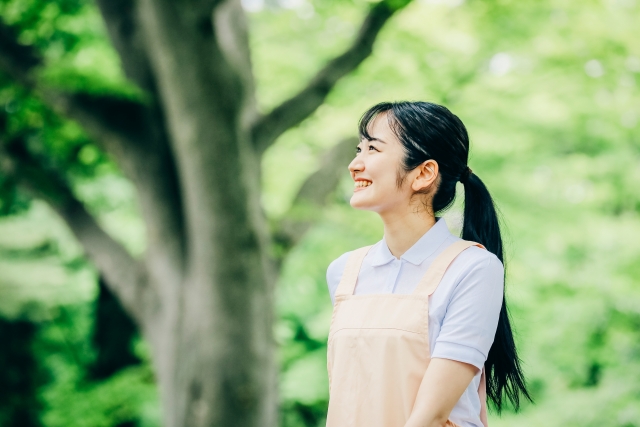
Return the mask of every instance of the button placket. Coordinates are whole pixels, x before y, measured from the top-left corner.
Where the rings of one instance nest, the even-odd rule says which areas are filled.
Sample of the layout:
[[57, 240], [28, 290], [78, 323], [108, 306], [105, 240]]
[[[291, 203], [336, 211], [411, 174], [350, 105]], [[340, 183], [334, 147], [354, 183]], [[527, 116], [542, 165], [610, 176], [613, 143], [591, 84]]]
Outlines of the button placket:
[[397, 281], [402, 264], [403, 260], [399, 260], [395, 259], [392, 262], [390, 274], [386, 277], [388, 277], [386, 285], [386, 291], [391, 294], [395, 289]]

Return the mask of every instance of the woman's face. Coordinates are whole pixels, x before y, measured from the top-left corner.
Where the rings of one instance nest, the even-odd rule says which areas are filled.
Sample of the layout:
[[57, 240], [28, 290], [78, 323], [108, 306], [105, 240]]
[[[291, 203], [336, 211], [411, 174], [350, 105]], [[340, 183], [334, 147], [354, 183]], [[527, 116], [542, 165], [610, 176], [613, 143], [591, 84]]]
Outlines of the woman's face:
[[[397, 184], [398, 176], [403, 176], [402, 162], [405, 154], [402, 145], [388, 124], [387, 113], [381, 113], [371, 123], [368, 130], [372, 140], [362, 139], [357, 147], [357, 153], [349, 168], [354, 184], [354, 191], [350, 201], [351, 206], [358, 209], [370, 210], [380, 214], [399, 209], [404, 209], [409, 205], [412, 195], [424, 185], [429, 185], [433, 180], [424, 181], [424, 170], [427, 163], [433, 168], [432, 160], [426, 162], [407, 174], [399, 189]], [[437, 176], [437, 163], [435, 172]], [[431, 178], [435, 179], [435, 175]]]

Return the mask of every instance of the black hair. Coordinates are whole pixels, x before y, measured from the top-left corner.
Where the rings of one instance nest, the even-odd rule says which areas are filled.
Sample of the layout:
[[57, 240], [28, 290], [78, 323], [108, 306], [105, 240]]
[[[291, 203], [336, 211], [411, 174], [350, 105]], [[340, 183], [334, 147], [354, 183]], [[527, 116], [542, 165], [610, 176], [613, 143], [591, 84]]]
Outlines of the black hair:
[[[460, 119], [443, 106], [427, 102], [381, 102], [365, 112], [359, 123], [360, 137], [369, 140], [373, 139], [368, 132], [369, 125], [381, 112], [386, 114], [389, 125], [404, 147], [405, 153], [402, 168], [406, 174], [430, 158], [439, 164], [439, 176], [436, 182], [437, 187], [432, 202], [432, 208], [435, 213], [443, 211], [450, 207], [455, 199], [457, 181], [463, 182], [465, 194], [462, 238], [480, 243], [499, 258], [504, 265], [502, 238], [495, 204], [485, 185], [468, 167], [469, 141], [467, 130]], [[507, 397], [517, 411], [522, 396], [531, 401], [516, 349], [505, 297], [503, 299], [496, 334], [485, 364], [488, 397], [499, 413], [503, 406], [503, 397]]]

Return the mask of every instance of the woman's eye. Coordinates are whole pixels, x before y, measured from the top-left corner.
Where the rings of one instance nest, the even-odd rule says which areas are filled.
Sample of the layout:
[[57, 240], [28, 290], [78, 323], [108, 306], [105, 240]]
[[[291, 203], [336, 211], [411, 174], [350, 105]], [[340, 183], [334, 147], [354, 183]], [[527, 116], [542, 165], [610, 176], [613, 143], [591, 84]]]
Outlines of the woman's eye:
[[[372, 150], [378, 151], [375, 146], [371, 145], [368, 146], [370, 152]], [[356, 147], [356, 154], [360, 153], [362, 151], [360, 147]]]

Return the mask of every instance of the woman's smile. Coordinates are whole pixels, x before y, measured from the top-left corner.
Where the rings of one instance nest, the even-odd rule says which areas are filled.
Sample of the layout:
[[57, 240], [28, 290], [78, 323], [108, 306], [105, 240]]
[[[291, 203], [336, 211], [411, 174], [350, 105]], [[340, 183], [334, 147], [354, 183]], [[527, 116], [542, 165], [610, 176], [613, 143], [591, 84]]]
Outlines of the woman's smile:
[[357, 179], [354, 183], [354, 192], [361, 191], [372, 185], [371, 181], [361, 179]]

